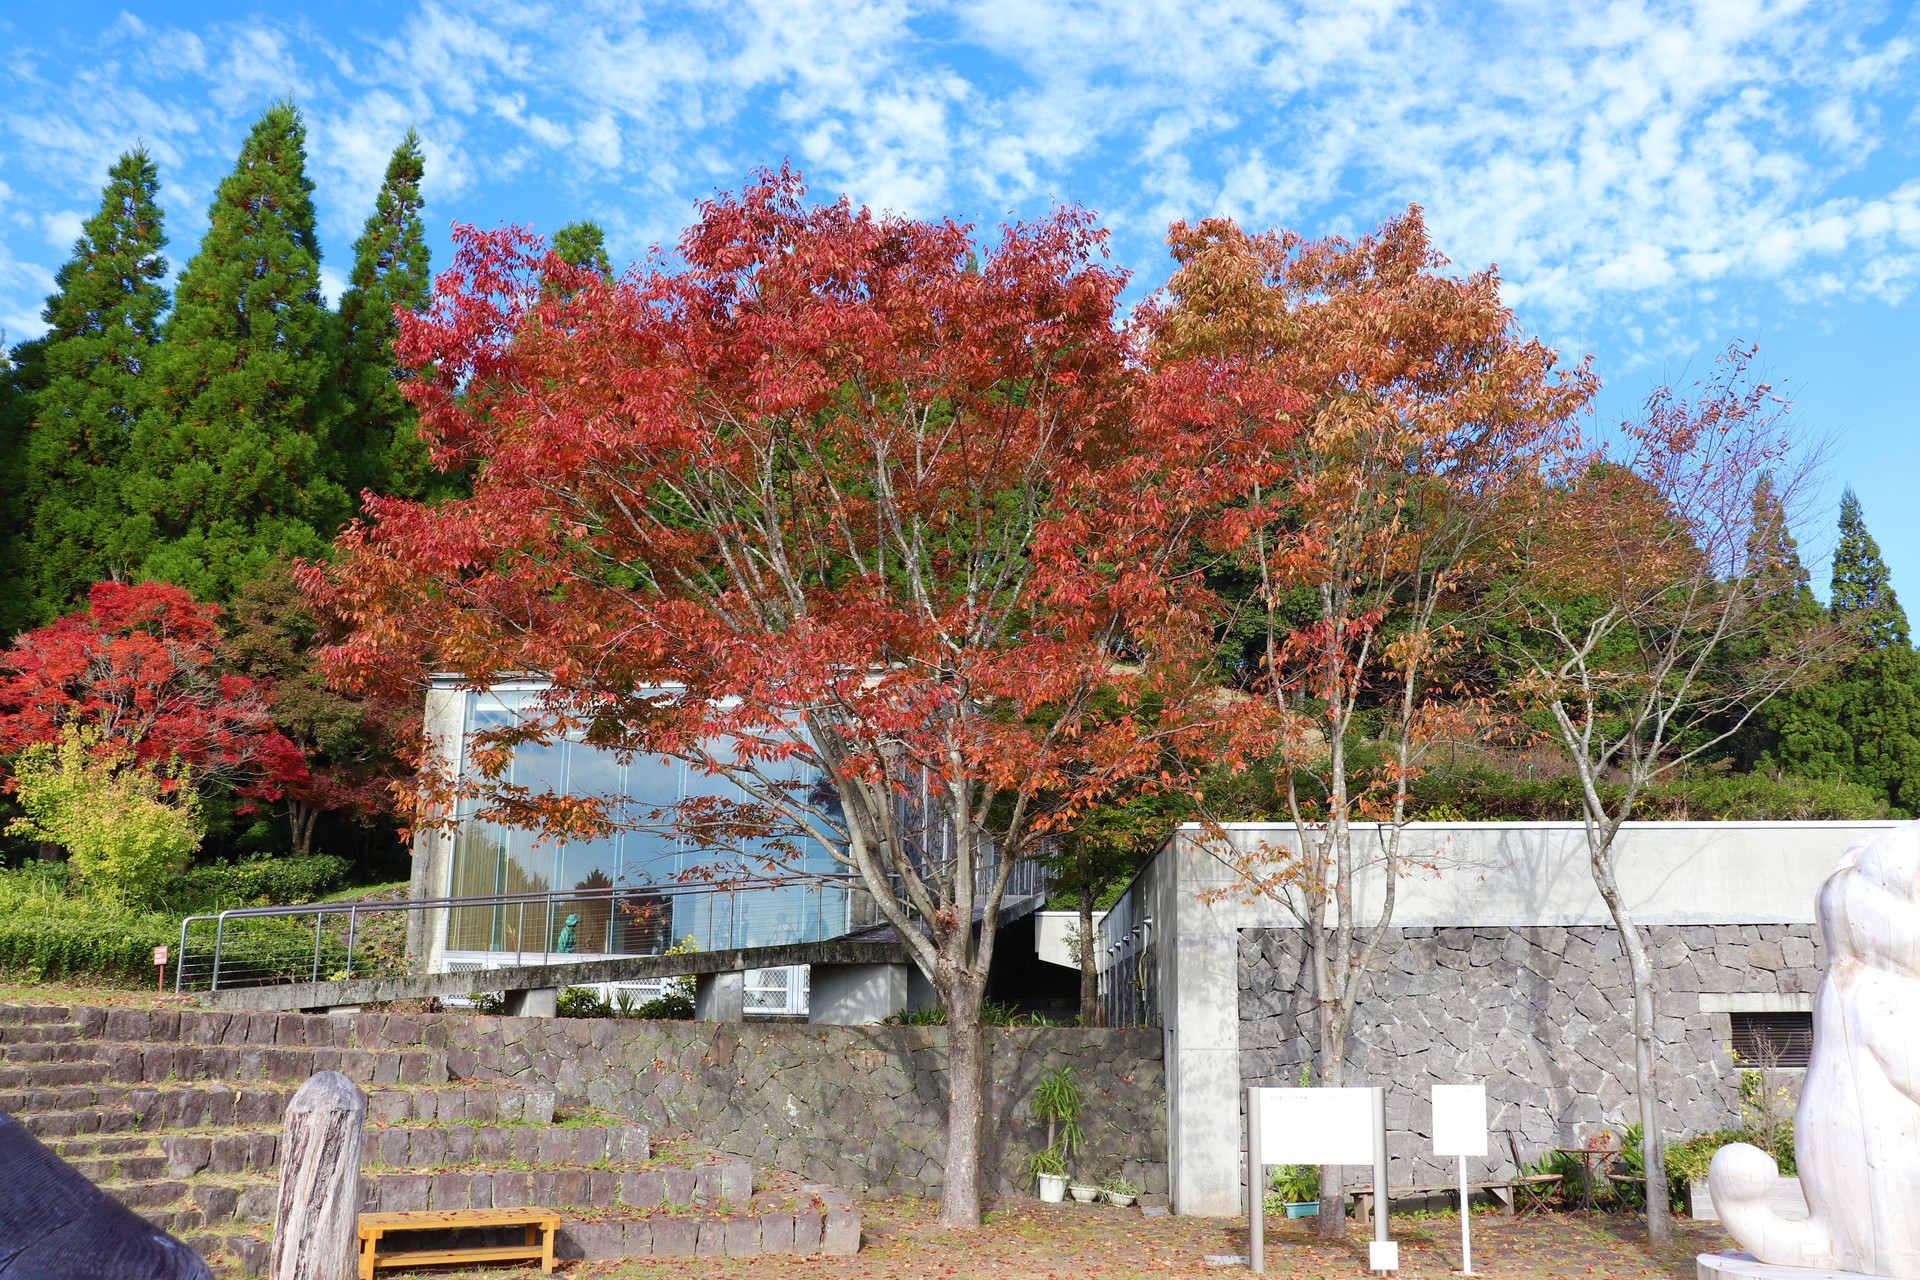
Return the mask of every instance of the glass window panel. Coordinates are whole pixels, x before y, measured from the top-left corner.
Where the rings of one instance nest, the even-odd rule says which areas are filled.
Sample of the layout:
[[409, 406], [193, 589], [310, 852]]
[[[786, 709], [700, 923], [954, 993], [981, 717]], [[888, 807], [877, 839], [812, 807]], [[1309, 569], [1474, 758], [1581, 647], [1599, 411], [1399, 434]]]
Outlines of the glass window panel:
[[545, 744], [523, 744], [515, 749], [511, 778], [512, 783], [537, 794], [545, 792], [564, 793], [566, 789], [566, 760], [568, 744], [563, 741]]
[[[468, 820], [461, 825], [456, 836], [449, 888], [450, 896], [482, 897], [496, 893], [502, 871], [505, 849], [498, 830], [490, 825]], [[496, 945], [497, 911], [491, 907], [462, 907], [449, 912], [447, 948], [455, 950], [488, 950]]]
[[668, 829], [681, 794], [683, 767], [679, 761], [660, 757], [635, 757], [627, 767], [626, 793], [629, 798], [627, 820], [633, 826], [623, 834], [620, 880], [624, 884], [660, 884], [672, 882], [678, 871], [678, 845]]

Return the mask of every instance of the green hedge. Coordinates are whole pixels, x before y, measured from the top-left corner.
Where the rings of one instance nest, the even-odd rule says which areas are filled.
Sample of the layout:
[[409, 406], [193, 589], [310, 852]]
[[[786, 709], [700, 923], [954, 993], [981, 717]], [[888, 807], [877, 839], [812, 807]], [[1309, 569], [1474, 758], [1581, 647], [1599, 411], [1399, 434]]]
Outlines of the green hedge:
[[[1639, 820], [1753, 821], [1764, 820], [1855, 820], [1894, 817], [1885, 800], [1870, 789], [1845, 781], [1699, 770], [1660, 782], [1639, 799], [1633, 816]], [[1465, 821], [1578, 821], [1581, 816], [1581, 794], [1574, 778], [1531, 780], [1488, 769], [1437, 770], [1414, 780], [1411, 809], [1419, 819]]]
[[213, 863], [193, 867], [173, 881], [159, 896], [165, 909], [181, 915], [207, 913], [259, 903], [278, 905], [309, 903], [342, 887], [353, 867], [346, 859], [327, 854], [305, 857], [286, 857], [233, 864]]
[[158, 916], [128, 916], [85, 919], [26, 913], [0, 914], [0, 973], [35, 981], [83, 978], [100, 981], [145, 985], [154, 981], [153, 948], [163, 945], [178, 948], [178, 925]]

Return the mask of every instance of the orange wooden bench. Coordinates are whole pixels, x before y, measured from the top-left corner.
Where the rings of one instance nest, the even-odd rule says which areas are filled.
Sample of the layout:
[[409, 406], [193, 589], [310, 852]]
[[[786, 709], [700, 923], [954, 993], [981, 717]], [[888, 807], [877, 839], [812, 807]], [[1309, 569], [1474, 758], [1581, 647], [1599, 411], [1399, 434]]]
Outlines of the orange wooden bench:
[[[559, 1214], [539, 1208], [499, 1208], [462, 1210], [364, 1213], [358, 1217], [358, 1280], [373, 1280], [376, 1268], [422, 1266], [493, 1261], [539, 1261], [544, 1273], [552, 1273]], [[382, 1244], [389, 1233], [470, 1228], [507, 1227], [524, 1226], [525, 1243], [517, 1245], [492, 1245], [382, 1252]]]

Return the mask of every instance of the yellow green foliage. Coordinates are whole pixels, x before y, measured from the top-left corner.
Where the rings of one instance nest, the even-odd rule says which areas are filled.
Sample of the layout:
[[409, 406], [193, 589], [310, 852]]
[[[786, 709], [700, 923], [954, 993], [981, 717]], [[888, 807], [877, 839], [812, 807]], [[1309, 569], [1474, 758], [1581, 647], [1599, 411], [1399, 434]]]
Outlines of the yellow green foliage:
[[15, 767], [17, 797], [25, 815], [9, 823], [14, 834], [57, 844], [67, 849], [73, 872], [93, 896], [127, 905], [147, 903], [192, 858], [205, 832], [198, 800], [185, 779], [135, 761], [130, 754], [103, 745], [95, 733], [69, 726], [58, 743], [38, 743], [20, 754]]

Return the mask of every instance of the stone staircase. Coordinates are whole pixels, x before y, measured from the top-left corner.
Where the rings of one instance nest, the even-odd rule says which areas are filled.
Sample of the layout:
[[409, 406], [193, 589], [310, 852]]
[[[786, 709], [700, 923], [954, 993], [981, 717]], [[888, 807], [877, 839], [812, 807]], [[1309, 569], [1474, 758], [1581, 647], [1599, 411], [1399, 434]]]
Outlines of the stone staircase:
[[361, 1048], [354, 1017], [0, 1005], [0, 1107], [113, 1197], [197, 1248], [220, 1273], [254, 1275], [264, 1270], [276, 1194], [281, 1119], [294, 1090], [317, 1070], [341, 1071], [368, 1097], [360, 1179], [363, 1211], [545, 1206], [563, 1214], [558, 1256], [593, 1259], [650, 1254], [853, 1253], [859, 1245], [859, 1216], [849, 1196], [770, 1169], [756, 1176], [747, 1162], [705, 1151], [689, 1138], [655, 1142], [647, 1130], [604, 1112], [556, 1108], [556, 1093], [503, 1080], [461, 1079], [451, 1073], [444, 1026], [421, 1019], [418, 1046]]

